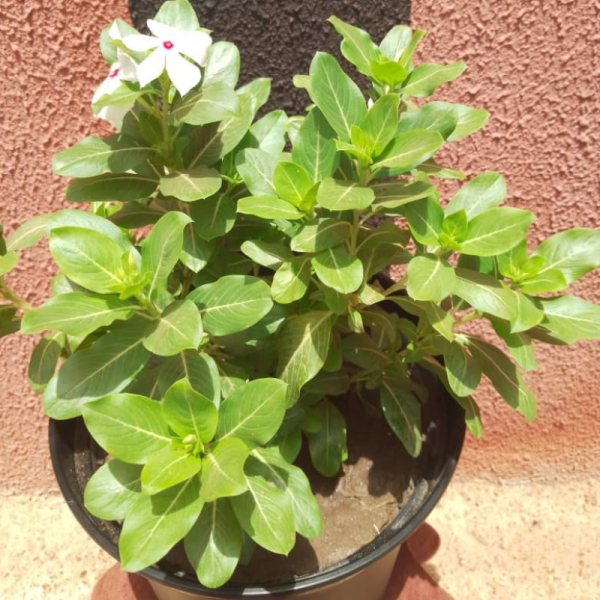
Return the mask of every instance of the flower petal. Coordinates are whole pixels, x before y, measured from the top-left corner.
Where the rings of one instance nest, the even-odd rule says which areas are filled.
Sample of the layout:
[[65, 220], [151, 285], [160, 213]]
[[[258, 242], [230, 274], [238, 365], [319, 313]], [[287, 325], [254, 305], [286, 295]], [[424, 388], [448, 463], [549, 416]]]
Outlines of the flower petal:
[[96, 117], [101, 118], [108, 121], [116, 126], [120, 126], [126, 114], [132, 109], [133, 103], [132, 104], [125, 106], [116, 107], [112, 106], [105, 106], [97, 113]]
[[110, 27], [108, 32], [111, 39], [118, 40], [122, 39], [122, 36], [117, 23], [115, 20]]
[[201, 76], [200, 69], [188, 61], [173, 49], [166, 52], [166, 64], [167, 72], [173, 84], [182, 97], [200, 82]]
[[181, 31], [177, 39], [176, 50], [192, 59], [201, 66], [206, 66], [208, 51], [212, 43], [212, 37], [203, 31]]
[[[121, 83], [118, 76], [112, 77], [109, 76], [102, 82], [96, 90], [92, 98], [92, 104], [96, 103], [102, 96], [113, 93]], [[111, 69], [111, 72], [114, 71], [114, 67], [117, 65], [113, 65], [113, 69]]]
[[125, 36], [122, 40], [125, 46], [130, 50], [143, 52], [157, 47], [161, 45], [161, 41], [153, 37], [141, 34]]
[[165, 67], [165, 59], [166, 51], [161, 46], [152, 52], [137, 68], [137, 77], [141, 87], [145, 86], [152, 81], [160, 77]]
[[152, 34], [158, 38], [163, 41], [171, 41], [174, 45], [178, 39], [183, 32], [180, 30], [154, 20], [148, 18], [147, 23], [148, 27]]
[[136, 62], [128, 55], [119, 49], [117, 51], [117, 63], [120, 69], [118, 76], [121, 80], [137, 82], [137, 70], [138, 66]]

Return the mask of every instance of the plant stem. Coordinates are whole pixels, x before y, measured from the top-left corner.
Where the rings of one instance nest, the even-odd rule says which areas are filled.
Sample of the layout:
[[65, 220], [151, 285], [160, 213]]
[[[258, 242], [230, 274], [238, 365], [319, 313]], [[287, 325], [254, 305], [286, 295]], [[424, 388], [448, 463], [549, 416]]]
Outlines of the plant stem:
[[393, 285], [382, 293], [384, 296], [388, 296], [392, 294], [405, 288], [405, 284], [407, 279], [407, 275], [405, 275]]
[[20, 309], [26, 311], [34, 308], [22, 297], [7, 286], [3, 278], [0, 278], [0, 296], [12, 303], [15, 306]]
[[473, 311], [462, 316], [462, 317], [455, 321], [453, 328], [454, 329], [470, 321], [480, 318], [481, 316], [477, 311]]

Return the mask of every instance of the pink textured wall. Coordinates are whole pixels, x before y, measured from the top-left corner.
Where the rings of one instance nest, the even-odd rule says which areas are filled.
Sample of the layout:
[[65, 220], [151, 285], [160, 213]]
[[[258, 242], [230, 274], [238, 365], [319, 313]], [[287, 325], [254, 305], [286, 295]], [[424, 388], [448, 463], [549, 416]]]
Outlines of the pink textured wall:
[[[420, 50], [420, 59], [447, 62], [464, 59], [470, 68], [458, 82], [445, 86], [440, 98], [485, 107], [493, 114], [488, 127], [473, 139], [460, 142], [446, 157], [448, 163], [457, 164], [470, 176], [488, 168], [502, 172], [507, 177], [512, 205], [535, 210], [539, 218], [533, 229], [536, 236], [547, 235], [573, 225], [597, 227], [600, 184], [597, 167], [600, 163], [600, 36], [594, 28], [600, 17], [600, 3], [590, 0], [506, 0], [502, 2], [435, 0], [413, 0], [413, 26], [429, 30]], [[97, 0], [82, 2], [56, 0], [51, 5], [35, 0], [4, 0], [0, 17], [0, 78], [3, 98], [0, 125], [0, 157], [2, 189], [0, 216], [8, 232], [31, 215], [60, 208], [65, 182], [50, 175], [51, 154], [100, 128], [90, 117], [89, 98], [105, 72], [96, 41], [102, 28], [112, 17], [127, 18], [126, 0]], [[486, 431], [483, 441], [468, 441], [462, 471], [479, 475], [512, 477], [531, 476], [557, 477], [598, 470], [600, 451], [593, 441], [600, 438], [600, 404], [595, 396], [600, 344], [582, 343], [573, 348], [542, 348], [538, 355], [545, 368], [526, 377], [540, 400], [540, 417], [535, 425], [527, 425], [488, 390], [481, 394]], [[0, 479], [4, 491], [44, 490], [53, 485], [47, 450], [46, 425], [38, 399], [26, 387], [27, 363], [33, 340], [16, 337], [0, 340], [0, 371], [3, 375], [0, 391]], [[43, 301], [52, 269], [45, 251], [36, 248], [26, 254], [12, 282], [34, 305]], [[589, 300], [600, 301], [597, 276], [580, 283], [576, 291]]]

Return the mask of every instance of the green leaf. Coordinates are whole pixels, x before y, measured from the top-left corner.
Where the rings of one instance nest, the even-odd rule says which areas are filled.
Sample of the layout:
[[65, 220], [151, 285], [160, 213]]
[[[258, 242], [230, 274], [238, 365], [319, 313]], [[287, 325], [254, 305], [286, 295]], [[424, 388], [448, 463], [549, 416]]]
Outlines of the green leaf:
[[284, 491], [273, 486], [261, 476], [255, 475], [250, 471], [246, 476], [248, 483], [248, 491], [229, 500], [234, 510], [237, 519], [246, 533], [259, 545], [272, 552], [287, 555], [295, 544], [294, 516], [291, 501]]
[[311, 97], [342, 141], [351, 142], [351, 125], [361, 126], [367, 112], [365, 100], [359, 88], [343, 71], [335, 58], [327, 53], [317, 52], [312, 61], [310, 69], [311, 89]]
[[453, 292], [455, 277], [454, 269], [447, 261], [433, 255], [415, 256], [409, 263], [407, 269], [407, 289], [409, 296], [417, 300], [426, 301], [440, 302]]
[[407, 95], [422, 98], [432, 95], [439, 86], [460, 76], [468, 66], [463, 61], [458, 61], [447, 65], [442, 65], [430, 63], [424, 63], [415, 68], [409, 76], [402, 91]]
[[155, 20], [174, 28], [186, 31], [194, 31], [201, 28], [195, 11], [191, 5], [187, 0], [170, 0], [163, 3], [155, 16]]
[[413, 55], [420, 41], [426, 33], [425, 30], [417, 30], [412, 33], [409, 42], [403, 50], [401, 55], [398, 61], [401, 65], [408, 69], [412, 67], [412, 61]]
[[454, 340], [453, 327], [453, 318], [447, 311], [432, 302], [419, 302], [407, 297], [392, 296], [388, 298], [407, 312], [424, 319], [439, 333], [446, 339], [451, 342]]
[[474, 357], [480, 364], [484, 373], [497, 391], [509, 405], [524, 415], [529, 422], [535, 420], [537, 409], [535, 396], [528, 388], [516, 366], [506, 356], [501, 350], [479, 339], [469, 337], [469, 347]]
[[[434, 195], [435, 191], [435, 187], [424, 182], [418, 181], [412, 183], [406, 182], [380, 183], [371, 186], [375, 194], [376, 198], [372, 206], [373, 210], [397, 208], [405, 204]], [[381, 212], [387, 212], [386, 210]]]
[[115, 173], [124, 173], [135, 168], [153, 156], [155, 152], [153, 148], [140, 146], [138, 142], [126, 136], [120, 134], [116, 134], [103, 138], [90, 135], [69, 148], [54, 155], [52, 163], [53, 174], [65, 176], [83, 178], [97, 176], [108, 172]]
[[129, 252], [135, 250], [127, 235], [116, 225], [111, 222], [107, 219], [85, 211], [73, 209], [64, 209], [48, 215], [48, 231], [50, 232], [55, 229], [65, 227], [75, 227], [94, 231], [108, 237], [119, 245], [123, 252]]
[[251, 196], [239, 200], [237, 206], [238, 213], [253, 215], [268, 220], [274, 219], [295, 220], [303, 218], [305, 214], [297, 209], [295, 206], [290, 203], [280, 199], [276, 196]]
[[207, 62], [205, 69], [203, 80], [203, 86], [207, 88], [217, 83], [223, 83], [234, 89], [238, 81], [240, 70], [240, 53], [236, 46], [232, 43], [224, 41], [213, 42], [208, 51]]
[[182, 448], [170, 446], [151, 455], [143, 468], [141, 475], [142, 490], [144, 494], [154, 495], [187, 480], [200, 472], [203, 464], [199, 457], [191, 455]]
[[148, 287], [148, 294], [151, 298], [153, 294], [166, 290], [169, 276], [179, 260], [183, 246], [183, 231], [187, 224], [191, 222], [191, 218], [183, 212], [173, 211], [167, 213], [156, 223], [147, 237], [142, 249], [142, 270], [152, 273]]
[[438, 201], [431, 197], [427, 197], [405, 205], [403, 210], [406, 217], [412, 234], [416, 241], [425, 245], [440, 246], [439, 236], [442, 231], [444, 216], [444, 212]]
[[407, 78], [408, 72], [404, 66], [397, 62], [387, 60], [387, 59], [383, 57], [378, 60], [371, 61], [370, 66], [372, 73], [372, 78], [389, 88], [394, 89]]
[[318, 404], [315, 408], [322, 425], [318, 432], [308, 434], [309, 447], [312, 464], [318, 472], [328, 477], [333, 477], [339, 472], [342, 462], [348, 458], [346, 442], [346, 422], [341, 412], [327, 399]]
[[209, 197], [217, 193], [221, 187], [222, 181], [218, 171], [207, 167], [199, 166], [192, 170], [186, 171], [175, 171], [168, 176], [160, 178], [161, 193], [166, 196], [171, 196], [186, 202], [191, 202]]
[[169, 358], [164, 362], [160, 372], [158, 384], [161, 392], [164, 396], [172, 385], [182, 379], [187, 379], [194, 390], [210, 400], [218, 407], [220, 400], [220, 379], [217, 366], [213, 358], [205, 353], [191, 350], [187, 350], [177, 355]]
[[335, 141], [336, 135], [318, 107], [313, 107], [305, 118], [294, 141], [292, 152], [293, 161], [305, 169], [314, 183], [332, 175], [337, 167], [338, 157]]
[[262, 150], [254, 148], [246, 148], [237, 154], [235, 159], [236, 167], [246, 186], [252, 195], [260, 196], [267, 195], [276, 196], [277, 192], [273, 183], [274, 173], [277, 163], [277, 158], [269, 154]]
[[258, 78], [251, 81], [247, 84], [237, 89], [236, 93], [241, 96], [248, 96], [251, 100], [251, 108], [247, 110], [251, 112], [253, 119], [259, 110], [267, 101], [270, 95], [272, 82], [270, 78]]
[[600, 266], [600, 231], [586, 228], [575, 228], [560, 232], [544, 240], [531, 256], [540, 256], [545, 259], [545, 266], [538, 274], [538, 276], [545, 275], [549, 270], [557, 269], [561, 271], [569, 285], [590, 271]]
[[109, 221], [121, 228], [130, 229], [135, 229], [155, 224], [164, 212], [139, 202], [129, 202], [124, 204], [122, 208], [108, 217]]
[[218, 122], [233, 116], [238, 116], [239, 104], [239, 98], [231, 87], [223, 82], [219, 82], [209, 85], [205, 82], [201, 89], [187, 94], [173, 104], [171, 115], [179, 122], [197, 126]]
[[381, 382], [380, 399], [385, 418], [393, 431], [411, 456], [416, 457], [420, 454], [422, 445], [421, 430], [421, 407], [419, 401], [407, 387], [404, 382], [384, 377]]
[[188, 349], [196, 349], [200, 345], [203, 335], [202, 321], [198, 310], [194, 303], [188, 300], [174, 301], [166, 307], [160, 316], [155, 322], [155, 327], [144, 340], [144, 347], [155, 355], [162, 356], [172, 356]]
[[294, 516], [294, 523], [296, 531], [308, 539], [318, 538], [322, 530], [322, 518], [319, 506], [312, 492], [309, 480], [301, 469], [290, 464], [285, 460], [277, 448], [256, 448], [252, 452], [248, 462], [248, 469], [262, 476], [284, 491], [290, 500]]
[[249, 132], [251, 146], [259, 149], [277, 158], [283, 152], [286, 142], [286, 134], [289, 124], [289, 119], [285, 112], [281, 110], [275, 110], [267, 114], [252, 125]]
[[535, 356], [535, 348], [532, 337], [527, 333], [510, 333], [510, 327], [504, 322], [493, 318], [492, 324], [498, 336], [504, 340], [511, 355], [518, 365], [525, 370], [529, 371], [537, 369], [538, 365]]
[[509, 207], [498, 207], [488, 209], [476, 215], [468, 224], [467, 238], [460, 245], [460, 253], [478, 256], [494, 256], [508, 251], [526, 237], [528, 228], [535, 220], [535, 215], [530, 211]]
[[465, 185], [456, 193], [448, 204], [445, 210], [446, 216], [460, 210], [465, 210], [469, 220], [483, 212], [495, 207], [502, 203], [506, 195], [506, 183], [503, 177], [499, 173], [493, 172], [485, 172], [472, 179], [469, 183]]
[[302, 228], [291, 240], [291, 249], [296, 252], [317, 252], [342, 244], [350, 237], [351, 229], [349, 222], [330, 218], [325, 219], [319, 219], [305, 224]]
[[331, 329], [331, 313], [323, 311], [313, 311], [289, 318], [279, 333], [278, 340], [279, 359], [277, 369], [277, 376], [288, 384], [288, 405], [294, 404], [298, 398], [302, 386], [319, 372], [327, 358]]
[[442, 232], [440, 235], [440, 239], [446, 247], [461, 250], [461, 243], [467, 238], [469, 225], [467, 219], [466, 213], [463, 209], [446, 216], [442, 224]]
[[524, 294], [533, 295], [564, 290], [568, 287], [568, 283], [562, 271], [555, 269], [544, 270], [544, 271], [541, 275], [537, 275], [529, 279], [523, 281], [518, 285]]
[[448, 346], [448, 350], [444, 354], [444, 361], [448, 378], [448, 382], [452, 391], [459, 397], [466, 397], [471, 395], [477, 388], [480, 382], [482, 373], [482, 367], [469, 353], [466, 348], [455, 342]]
[[393, 140], [379, 157], [377, 162], [369, 167], [373, 173], [383, 168], [395, 168], [400, 173], [409, 171], [433, 156], [442, 145], [444, 141], [441, 135], [436, 131], [420, 130], [398, 133]]
[[299, 208], [303, 208], [304, 200], [312, 188], [313, 184], [309, 175], [304, 168], [292, 162], [280, 162], [275, 168], [273, 180], [276, 191], [279, 197]]
[[337, 246], [317, 253], [312, 260], [312, 265], [320, 281], [326, 285], [343, 294], [348, 294], [357, 291], [363, 282], [363, 266], [359, 258], [349, 255], [343, 246]]
[[46, 235], [47, 229], [48, 215], [37, 215], [22, 224], [10, 235], [6, 238], [6, 252], [20, 251], [33, 246]]
[[194, 221], [193, 225], [194, 229], [199, 237], [204, 240], [209, 241], [225, 235], [233, 228], [236, 218], [236, 206], [235, 202], [223, 194], [216, 197], [211, 198], [198, 202], [192, 203], [191, 208], [191, 215]]
[[85, 506], [94, 516], [106, 520], [120, 520], [124, 519], [131, 505], [135, 502], [141, 491], [141, 466], [129, 464], [116, 459], [112, 459], [103, 465], [92, 475], [85, 488], [84, 499]]
[[358, 71], [368, 76], [371, 74], [370, 65], [371, 61], [377, 59], [378, 54], [376, 46], [367, 32], [349, 24], [332, 15], [328, 20], [334, 27], [337, 32], [344, 38], [341, 45], [341, 51], [344, 56], [351, 64], [355, 65]]
[[210, 166], [216, 163], [234, 149], [244, 137], [248, 131], [254, 117], [253, 106], [253, 98], [247, 95], [239, 95], [240, 104], [237, 115], [229, 117], [218, 123], [210, 124], [201, 128], [190, 147], [187, 164], [193, 169], [199, 164]]
[[279, 428], [283, 419], [286, 407], [285, 399], [286, 395], [286, 384], [282, 381], [272, 378], [253, 380], [237, 388], [223, 401], [219, 410], [219, 420], [215, 439], [222, 440], [232, 437], [238, 438], [250, 446], [264, 445], [273, 437]]
[[159, 179], [133, 173], [117, 174], [118, 175], [109, 174], [88, 178], [73, 180], [66, 189], [66, 199], [72, 202], [100, 202], [121, 201], [126, 202], [145, 199], [151, 196], [155, 192]]
[[176, 434], [182, 438], [192, 435], [205, 445], [212, 440], [216, 431], [218, 419], [217, 409], [214, 403], [203, 395], [193, 389], [188, 379], [182, 379], [171, 386], [164, 395], [163, 415], [169, 426]]
[[[61, 333], [55, 333], [55, 334], [43, 337], [37, 344], [32, 353], [28, 369], [28, 382], [31, 389], [37, 393], [42, 393], [54, 374], [63, 348], [65, 343], [65, 336]], [[5, 326], [1, 322], [0, 327]]]
[[98, 293], [119, 293], [124, 287], [122, 260], [123, 251], [116, 243], [106, 236], [87, 229], [75, 227], [64, 227], [55, 229], [50, 232], [50, 251], [53, 258], [63, 273], [73, 281], [85, 288]]
[[362, 125], [363, 130], [370, 150], [373, 156], [379, 156], [395, 136], [398, 125], [399, 96], [396, 94], [387, 94], [378, 99], [369, 110]]
[[157, 562], [179, 541], [187, 535], [198, 518], [204, 504], [199, 495], [200, 487], [199, 477], [195, 476], [185, 482], [152, 496], [140, 494], [128, 511], [119, 539], [119, 555], [123, 570], [131, 572], [141, 570]]
[[322, 182], [318, 189], [317, 198], [318, 203], [325, 208], [333, 211], [356, 210], [363, 210], [370, 206], [376, 197], [373, 190], [368, 187], [362, 187], [358, 183], [330, 178], [326, 178]]
[[189, 294], [187, 298], [195, 303], [200, 308], [205, 330], [214, 335], [227, 335], [241, 331], [255, 324], [271, 310], [273, 304], [269, 287], [263, 280], [254, 277], [242, 275], [231, 275], [222, 277], [214, 283], [201, 286]]
[[170, 447], [172, 438], [162, 416], [162, 405], [154, 400], [130, 394], [113, 394], [87, 404], [81, 409], [86, 426], [98, 444], [114, 457], [125, 462], [144, 465], [152, 455]]
[[199, 519], [185, 539], [185, 548], [186, 554], [202, 585], [211, 588], [218, 588], [229, 580], [238, 563], [242, 550], [243, 532], [229, 501], [225, 499], [221, 499], [204, 506]]
[[395, 223], [386, 221], [380, 225], [377, 229], [363, 230], [359, 231], [359, 243], [356, 250], [376, 248], [383, 244], [398, 244], [404, 247], [411, 239], [406, 231], [399, 228]]
[[489, 118], [489, 113], [484, 109], [479, 109], [457, 104], [453, 104], [458, 120], [456, 127], [446, 141], [457, 141], [474, 133], [483, 127], [487, 122]]
[[443, 102], [431, 102], [415, 110], [403, 113], [398, 126], [398, 132], [417, 130], [423, 130], [438, 131], [446, 141], [457, 127], [457, 116], [454, 104]]
[[383, 350], [365, 333], [345, 336], [342, 342], [342, 350], [344, 360], [369, 371], [376, 371], [381, 369], [390, 363], [390, 360]]
[[150, 354], [142, 345], [146, 330], [139, 324], [112, 331], [104, 335], [90, 346], [79, 350], [66, 360], [59, 371], [50, 381], [44, 393], [43, 403], [45, 414], [56, 419], [69, 419], [80, 415], [83, 403], [122, 391], [127, 387], [149, 359]]
[[241, 244], [241, 251], [254, 262], [262, 266], [275, 270], [279, 269], [283, 262], [294, 257], [288, 246], [281, 243], [272, 243], [259, 240], [247, 240]]
[[25, 334], [31, 334], [47, 330], [57, 330], [69, 335], [80, 336], [85, 336], [99, 328], [109, 325], [116, 320], [130, 318], [134, 312], [134, 305], [109, 296], [93, 296], [78, 292], [72, 292], [54, 297], [38, 308], [26, 312], [23, 317], [21, 331]]
[[284, 261], [274, 276], [271, 290], [273, 298], [276, 302], [283, 304], [288, 304], [302, 298], [305, 294], [308, 288], [310, 282], [311, 268], [311, 261], [309, 256], [299, 256], [289, 260]]
[[195, 273], [199, 272], [206, 267], [215, 250], [215, 245], [211, 242], [206, 241], [198, 236], [193, 226], [187, 226], [184, 230], [184, 235], [182, 251], [180, 257], [180, 261], [189, 269]]
[[10, 272], [18, 263], [19, 259], [19, 255], [15, 252], [10, 252], [0, 257], [0, 277], [1, 277]]
[[249, 454], [249, 449], [244, 442], [235, 437], [229, 437], [218, 441], [212, 446], [210, 451], [202, 459], [201, 487], [200, 496], [206, 502], [212, 502], [218, 499], [240, 495], [249, 488], [244, 473], [244, 464]]
[[539, 300], [545, 314], [545, 318], [541, 325], [546, 328], [552, 333], [572, 343], [577, 340], [588, 339], [596, 339], [600, 337], [600, 306], [571, 295], [566, 295], [553, 298]]
[[398, 61], [410, 43], [412, 36], [412, 32], [409, 26], [405, 25], [396, 25], [386, 34], [379, 47], [383, 55], [392, 61]]

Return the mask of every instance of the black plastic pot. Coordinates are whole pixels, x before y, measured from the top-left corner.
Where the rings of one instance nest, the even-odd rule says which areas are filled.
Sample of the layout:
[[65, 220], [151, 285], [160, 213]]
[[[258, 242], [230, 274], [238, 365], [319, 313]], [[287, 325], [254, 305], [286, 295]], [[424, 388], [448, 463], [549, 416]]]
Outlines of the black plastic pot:
[[[423, 404], [423, 420], [426, 437], [419, 460], [419, 475], [414, 490], [394, 520], [371, 542], [333, 567], [312, 575], [304, 576], [291, 583], [257, 586], [226, 585], [216, 590], [210, 590], [200, 585], [192, 576], [171, 574], [158, 567], [150, 567], [140, 573], [150, 581], [161, 600], [221, 599], [238, 597], [264, 599], [272, 596], [298, 598], [309, 600], [379, 600], [385, 591], [401, 543], [423, 522], [439, 500], [453, 475], [462, 447], [465, 433], [464, 412], [435, 378], [428, 376], [429, 400]], [[85, 427], [81, 418], [67, 421], [50, 421], [50, 447], [53, 467], [61, 490], [74, 514], [84, 528], [99, 545], [118, 560], [117, 543], [120, 527], [117, 523], [99, 520], [88, 513], [83, 504], [83, 492], [88, 479], [98, 467], [98, 449]]]

